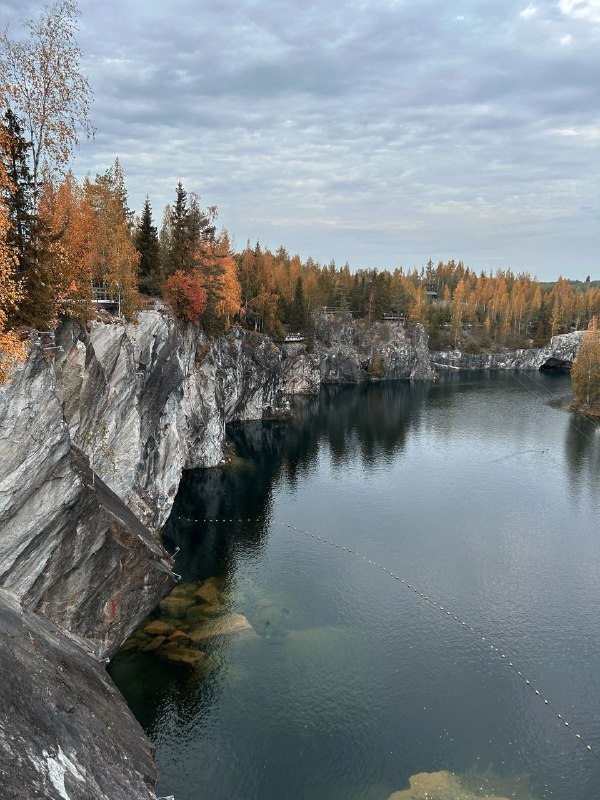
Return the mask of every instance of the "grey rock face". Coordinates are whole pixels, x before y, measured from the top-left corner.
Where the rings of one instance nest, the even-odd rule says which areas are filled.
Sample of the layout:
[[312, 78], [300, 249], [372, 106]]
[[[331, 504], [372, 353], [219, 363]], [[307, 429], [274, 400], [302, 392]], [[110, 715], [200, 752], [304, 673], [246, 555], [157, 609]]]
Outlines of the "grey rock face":
[[521, 349], [513, 352], [474, 354], [467, 354], [460, 351], [432, 351], [430, 355], [432, 365], [439, 369], [504, 370], [538, 370], [545, 365], [552, 366], [564, 365], [568, 367], [573, 363], [585, 332], [577, 331], [572, 333], [559, 335], [552, 338], [550, 345], [544, 348]]
[[54, 390], [53, 373], [38, 349], [15, 378], [0, 389], [0, 586], [13, 592], [27, 609], [40, 612], [67, 630], [89, 639], [100, 655], [111, 654], [173, 584], [169, 558], [159, 543], [112, 491], [93, 475], [83, 454], [72, 447], [59, 400]]
[[365, 380], [432, 379], [436, 376], [429, 362], [428, 338], [423, 326], [415, 324], [407, 331], [401, 323], [374, 323], [368, 326], [365, 322], [322, 315], [317, 321], [318, 352], [321, 383], [358, 383]]
[[0, 589], [0, 679], [2, 683], [2, 713], [0, 717], [0, 782], [2, 797], [11, 800], [147, 800], [156, 797], [153, 790], [158, 778], [158, 772], [152, 758], [152, 747], [101, 664], [90, 657], [83, 644], [66, 635], [50, 622], [23, 610], [10, 593]]
[[[283, 353], [266, 337], [233, 328], [229, 335], [209, 343], [201, 332], [191, 326], [180, 326], [162, 312], [151, 311], [140, 313], [138, 325], [94, 324], [85, 332], [67, 324], [59, 336], [65, 352], [56, 365], [57, 387], [72, 440], [89, 456], [95, 470], [144, 523], [155, 530], [162, 527], [169, 514], [183, 469], [213, 466], [225, 460], [225, 425], [232, 420], [259, 419], [282, 412], [286, 406], [286, 383], [282, 366]], [[297, 379], [294, 388], [302, 390], [302, 381]]]

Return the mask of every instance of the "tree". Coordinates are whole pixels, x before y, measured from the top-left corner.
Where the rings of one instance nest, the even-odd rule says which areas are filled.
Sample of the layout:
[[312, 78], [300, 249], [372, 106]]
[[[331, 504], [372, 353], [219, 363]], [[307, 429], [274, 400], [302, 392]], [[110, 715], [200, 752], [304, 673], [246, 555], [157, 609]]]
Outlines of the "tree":
[[31, 144], [30, 165], [34, 208], [39, 200], [43, 170], [52, 176], [63, 171], [79, 141], [79, 129], [89, 136], [94, 132], [88, 117], [92, 96], [90, 87], [80, 68], [81, 52], [76, 41], [77, 23], [80, 13], [75, 0], [58, 0], [36, 18], [25, 22], [29, 35], [26, 40], [14, 41], [9, 38], [7, 29], [0, 34], [0, 71], [6, 94], [6, 103], [23, 121], [26, 137]]
[[295, 287], [293, 303], [290, 310], [289, 321], [290, 326], [296, 331], [302, 332], [306, 324], [306, 308], [304, 296], [304, 290], [302, 277], [298, 276]]
[[600, 331], [597, 317], [593, 317], [580, 347], [571, 371], [572, 386], [575, 399], [589, 407], [600, 409]]
[[157, 228], [153, 225], [151, 204], [148, 197], [146, 197], [140, 221], [135, 234], [135, 245], [140, 257], [138, 278], [139, 290], [154, 296], [158, 293], [161, 280], [159, 242]]
[[210, 207], [205, 211], [200, 208], [198, 195], [192, 192], [189, 197], [180, 181], [176, 188], [176, 200], [174, 206], [166, 206], [164, 220], [160, 239], [163, 269], [164, 274], [168, 275], [180, 270], [189, 272], [197, 266], [202, 245], [214, 241], [215, 227], [213, 223], [217, 213], [215, 207]]
[[176, 317], [183, 320], [198, 324], [203, 313], [206, 308], [207, 300], [206, 293], [203, 287], [203, 278], [199, 268], [189, 272], [179, 270], [167, 278], [163, 290], [164, 297], [169, 302]]
[[[4, 192], [0, 191], [0, 383], [7, 379], [14, 364], [22, 362], [25, 356], [25, 348], [15, 333], [6, 329], [9, 314], [15, 310], [22, 296], [21, 288], [16, 278], [16, 267], [17, 261], [15, 249], [8, 239], [11, 225]], [[0, 160], [0, 190], [4, 190], [11, 187], [3, 164]], [[7, 133], [5, 129], [0, 129], [0, 145], [3, 149], [7, 146], [5, 140]]]
[[203, 274], [204, 286], [207, 292], [207, 301], [210, 306], [211, 296], [214, 303], [214, 313], [217, 319], [222, 321], [221, 329], [225, 332], [229, 329], [231, 318], [239, 314], [241, 303], [241, 293], [240, 286], [237, 276], [237, 266], [232, 253], [227, 232], [223, 232], [211, 245], [213, 257], [218, 263], [216, 269], [207, 269], [205, 263], [201, 264], [201, 269]]
[[21, 124], [11, 109], [7, 108], [4, 116], [3, 125], [6, 135], [3, 140], [4, 145], [0, 153], [8, 181], [3, 192], [10, 221], [9, 240], [15, 251], [18, 262], [18, 272], [24, 273], [32, 260], [32, 248], [33, 228], [35, 224], [35, 216], [33, 207], [32, 182], [28, 164], [28, 153], [32, 143], [25, 141]]
[[89, 319], [93, 313], [92, 277], [94, 272], [96, 255], [95, 240], [97, 231], [94, 210], [73, 175], [69, 172], [57, 188], [50, 182], [45, 182], [40, 198], [38, 216], [47, 234], [48, 244], [43, 254], [42, 263], [45, 269], [47, 286], [51, 287], [60, 313], [83, 320]]
[[121, 309], [126, 316], [130, 317], [138, 306], [137, 283], [137, 271], [140, 256], [133, 243], [127, 216], [126, 198], [123, 193], [120, 169], [116, 169], [117, 161], [114, 166], [101, 175], [97, 175], [94, 183], [87, 179], [84, 184], [84, 195], [94, 212], [93, 249], [93, 266], [92, 279], [106, 286], [114, 297], [119, 298]]

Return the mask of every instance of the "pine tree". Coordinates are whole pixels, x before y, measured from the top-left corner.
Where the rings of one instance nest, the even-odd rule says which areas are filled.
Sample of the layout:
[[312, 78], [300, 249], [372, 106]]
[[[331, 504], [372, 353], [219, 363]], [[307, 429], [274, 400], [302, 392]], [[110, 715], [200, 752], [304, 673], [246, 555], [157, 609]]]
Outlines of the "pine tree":
[[148, 197], [146, 197], [140, 221], [135, 234], [135, 246], [140, 255], [138, 278], [139, 287], [140, 291], [152, 295], [158, 295], [161, 281], [159, 242], [157, 228], [153, 225], [151, 204]]
[[28, 164], [28, 160], [31, 144], [25, 140], [21, 124], [10, 108], [5, 112], [3, 126], [6, 136], [2, 139], [5, 144], [1, 155], [8, 182], [3, 191], [10, 222], [8, 237], [9, 243], [16, 253], [19, 273], [23, 275], [34, 260], [33, 251], [33, 232], [35, 215], [33, 205], [32, 182]]
[[293, 302], [290, 311], [289, 324], [294, 331], [302, 332], [304, 330], [306, 323], [306, 308], [304, 296], [304, 290], [302, 277], [298, 276], [295, 287]]

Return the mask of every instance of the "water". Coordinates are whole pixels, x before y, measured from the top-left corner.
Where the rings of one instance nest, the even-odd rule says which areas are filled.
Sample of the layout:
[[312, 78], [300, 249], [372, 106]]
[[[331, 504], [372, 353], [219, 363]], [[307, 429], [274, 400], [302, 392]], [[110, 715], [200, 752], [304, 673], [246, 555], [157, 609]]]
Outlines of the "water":
[[[529, 800], [597, 800], [600, 789], [600, 691], [600, 547], [598, 526], [600, 495], [600, 429], [565, 410], [555, 399], [569, 394], [569, 377], [544, 375], [452, 376], [434, 385], [400, 383], [324, 389], [317, 398], [298, 398], [291, 422], [245, 423], [230, 430], [239, 457], [230, 467], [186, 473], [164, 538], [167, 549], [181, 548], [175, 565], [184, 585], [215, 575], [221, 579], [227, 610], [245, 615], [256, 631], [202, 641], [207, 657], [201, 670], [176, 666], [134, 648], [116, 658], [111, 673], [155, 745], [161, 776], [158, 794], [174, 794], [177, 800], [246, 798], [253, 800], [385, 800], [417, 773], [449, 770], [484, 788], [452, 799], [492, 795]], [[314, 532], [381, 563], [452, 612], [450, 617], [366, 560], [286, 528], [281, 522]], [[544, 696], [571, 723], [567, 729], [544, 702]], [[518, 667], [540, 692], [540, 697], [514, 673]], [[188, 522], [207, 518], [252, 520], [247, 522]], [[596, 749], [590, 753], [574, 735], [577, 731]], [[507, 655], [506, 661], [488, 646], [490, 642]]]

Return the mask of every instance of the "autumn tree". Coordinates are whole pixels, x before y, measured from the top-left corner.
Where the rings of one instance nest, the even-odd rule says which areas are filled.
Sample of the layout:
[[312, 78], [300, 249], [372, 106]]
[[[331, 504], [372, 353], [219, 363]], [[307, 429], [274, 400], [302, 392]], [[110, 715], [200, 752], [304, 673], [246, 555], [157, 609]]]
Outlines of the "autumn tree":
[[6, 103], [23, 123], [26, 139], [31, 143], [30, 166], [34, 204], [36, 208], [40, 195], [43, 169], [51, 176], [63, 171], [79, 141], [79, 130], [89, 136], [94, 132], [89, 119], [91, 89], [80, 67], [81, 52], [76, 41], [77, 26], [80, 13], [75, 0], [57, 0], [54, 5], [48, 7], [37, 17], [26, 22], [27, 38], [13, 41], [6, 30], [0, 34], [0, 71], [6, 94]]
[[586, 332], [571, 371], [572, 386], [575, 399], [587, 407], [600, 410], [600, 331], [597, 317], [593, 317]]
[[197, 268], [189, 272], [178, 270], [166, 279], [163, 289], [163, 295], [170, 304], [174, 314], [179, 319], [193, 323], [198, 324], [202, 315], [206, 308], [207, 300], [206, 293], [203, 287], [203, 280], [201, 271]]
[[135, 248], [129, 224], [127, 202], [123, 187], [120, 169], [116, 169], [116, 163], [102, 175], [97, 175], [93, 182], [86, 178], [84, 185], [84, 195], [93, 210], [94, 219], [93, 242], [93, 262], [92, 279], [96, 282], [104, 285], [119, 303], [121, 311], [130, 318], [139, 304], [137, 292], [137, 271], [140, 257]]
[[203, 278], [203, 285], [207, 295], [207, 308], [206, 313], [214, 317], [214, 327], [221, 332], [225, 332], [229, 329], [232, 318], [239, 314], [241, 305], [241, 293], [240, 286], [237, 276], [237, 266], [231, 250], [228, 233], [224, 230], [221, 235], [205, 244], [204, 251], [200, 257], [200, 268]]
[[48, 243], [42, 259], [48, 282], [52, 285], [58, 313], [84, 320], [89, 319], [93, 312], [92, 278], [96, 264], [95, 238], [97, 233], [95, 212], [83, 189], [69, 171], [58, 187], [49, 181], [44, 184], [39, 203], [39, 217], [47, 233]]

